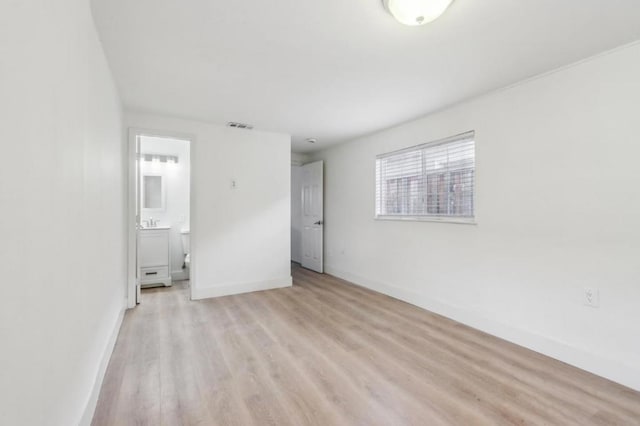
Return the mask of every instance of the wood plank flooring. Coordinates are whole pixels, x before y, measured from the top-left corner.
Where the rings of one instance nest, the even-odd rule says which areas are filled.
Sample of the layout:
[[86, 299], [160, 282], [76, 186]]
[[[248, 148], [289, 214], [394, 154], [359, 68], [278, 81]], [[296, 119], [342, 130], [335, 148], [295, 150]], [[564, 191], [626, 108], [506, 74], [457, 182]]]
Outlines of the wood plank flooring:
[[640, 393], [405, 303], [331, 277], [294, 267], [294, 286], [290, 288], [190, 302], [186, 285], [144, 291], [142, 305], [127, 313], [102, 388], [92, 425], [503, 425], [640, 425]]

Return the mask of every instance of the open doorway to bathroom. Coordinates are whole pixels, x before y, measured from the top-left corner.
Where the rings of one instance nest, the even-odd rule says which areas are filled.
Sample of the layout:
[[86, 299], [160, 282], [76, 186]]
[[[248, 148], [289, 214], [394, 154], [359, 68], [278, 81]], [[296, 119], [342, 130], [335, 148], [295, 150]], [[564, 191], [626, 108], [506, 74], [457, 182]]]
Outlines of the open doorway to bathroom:
[[189, 138], [132, 130], [130, 136], [130, 165], [130, 200], [133, 205], [130, 209], [130, 229], [129, 306], [132, 307], [144, 301], [145, 296], [158, 297], [158, 293], [175, 295], [183, 294], [189, 299], [190, 293], [191, 265], [191, 235], [190, 218], [191, 184], [191, 142]]

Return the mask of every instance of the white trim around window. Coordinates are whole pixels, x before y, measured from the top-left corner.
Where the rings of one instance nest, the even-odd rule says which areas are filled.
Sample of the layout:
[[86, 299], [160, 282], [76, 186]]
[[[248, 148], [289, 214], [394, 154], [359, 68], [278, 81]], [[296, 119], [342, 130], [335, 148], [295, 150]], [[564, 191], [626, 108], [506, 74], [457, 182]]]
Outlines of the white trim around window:
[[383, 154], [376, 156], [375, 220], [425, 221], [470, 224], [476, 224], [475, 207], [476, 200], [475, 181], [475, 132], [471, 131], [459, 135]]

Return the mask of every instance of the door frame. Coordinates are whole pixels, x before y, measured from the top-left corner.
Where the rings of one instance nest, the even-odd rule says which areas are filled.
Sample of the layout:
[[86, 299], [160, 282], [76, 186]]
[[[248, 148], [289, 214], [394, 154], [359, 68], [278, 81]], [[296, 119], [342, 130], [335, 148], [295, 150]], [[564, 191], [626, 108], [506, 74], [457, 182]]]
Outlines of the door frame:
[[127, 201], [127, 271], [127, 308], [135, 308], [137, 304], [136, 286], [137, 282], [137, 242], [136, 197], [136, 163], [137, 159], [136, 144], [137, 137], [142, 136], [184, 140], [189, 142], [189, 154], [190, 159], [189, 168], [189, 220], [191, 244], [190, 251], [190, 299], [193, 300], [194, 285], [195, 281], [194, 266], [197, 257], [194, 253], [194, 246], [193, 242], [194, 228], [193, 213], [195, 204], [194, 199], [194, 153], [196, 139], [194, 135], [176, 132], [131, 127], [127, 129], [128, 149], [127, 160], [128, 168], [128, 175], [127, 184], [128, 188]]

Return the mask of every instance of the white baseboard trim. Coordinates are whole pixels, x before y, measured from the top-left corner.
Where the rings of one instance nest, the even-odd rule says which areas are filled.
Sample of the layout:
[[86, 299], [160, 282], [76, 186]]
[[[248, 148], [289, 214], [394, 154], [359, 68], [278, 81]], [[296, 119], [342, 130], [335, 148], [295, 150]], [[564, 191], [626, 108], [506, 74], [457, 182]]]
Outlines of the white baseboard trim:
[[559, 341], [508, 325], [461, 307], [454, 306], [418, 293], [356, 275], [329, 265], [325, 264], [325, 273], [348, 281], [441, 315], [487, 333], [561, 361], [636, 390], [640, 391], [640, 369], [601, 357]]
[[192, 295], [192, 299], [197, 300], [225, 296], [272, 289], [283, 288], [292, 286], [292, 277], [290, 276], [285, 278], [273, 279], [253, 282], [235, 283], [223, 284], [209, 287], [199, 288], [193, 288]]
[[78, 426], [90, 426], [95, 412], [100, 392], [108, 365], [116, 343], [117, 339], [125, 314], [127, 303], [127, 298], [123, 302], [122, 308], [116, 320], [110, 336], [104, 349], [95, 380], [81, 419]]

